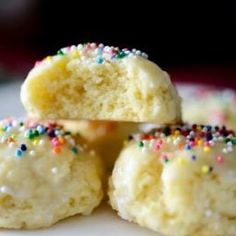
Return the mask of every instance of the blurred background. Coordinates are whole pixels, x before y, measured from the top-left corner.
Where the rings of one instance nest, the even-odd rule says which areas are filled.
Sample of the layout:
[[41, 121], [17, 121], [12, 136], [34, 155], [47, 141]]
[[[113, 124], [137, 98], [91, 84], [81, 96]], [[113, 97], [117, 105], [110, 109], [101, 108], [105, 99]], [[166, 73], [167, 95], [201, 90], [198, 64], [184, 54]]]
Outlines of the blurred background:
[[174, 81], [204, 83], [227, 87], [236, 88], [236, 40], [235, 36], [236, 24], [236, 1], [202, 1], [184, 3], [179, 1], [140, 1], [128, 5], [128, 1], [87, 2], [68, 0], [64, 1], [34, 0], [0, 0], [0, 82], [18, 78], [23, 79], [34, 64], [34, 61], [56, 52], [58, 48], [82, 42], [101, 42], [105, 44], [131, 48], [137, 48], [148, 53], [150, 58], [170, 73]]

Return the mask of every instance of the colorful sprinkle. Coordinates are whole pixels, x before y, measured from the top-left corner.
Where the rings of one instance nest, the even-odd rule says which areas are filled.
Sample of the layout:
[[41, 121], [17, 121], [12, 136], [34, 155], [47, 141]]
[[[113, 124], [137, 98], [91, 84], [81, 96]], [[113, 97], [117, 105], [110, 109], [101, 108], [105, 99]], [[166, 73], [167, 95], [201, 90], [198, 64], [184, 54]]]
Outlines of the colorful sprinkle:
[[209, 173], [210, 171], [210, 167], [206, 165], [204, 165], [204, 167], [203, 165], [201, 169], [202, 173]]
[[204, 152], [209, 152], [211, 149], [207, 146], [206, 145], [203, 149]]
[[144, 147], [144, 145], [143, 141], [140, 141], [138, 144], [139, 147]]
[[96, 62], [99, 64], [102, 64], [103, 62], [103, 58], [99, 56], [96, 58]]
[[63, 49], [59, 49], [57, 52], [57, 55], [61, 55], [62, 56], [66, 54], [61, 50]]
[[22, 151], [26, 151], [27, 150], [27, 146], [24, 144], [22, 144], [20, 148]]
[[59, 154], [61, 152], [61, 148], [56, 146], [56, 147], [53, 148], [53, 153], [55, 154]]
[[78, 148], [76, 147], [72, 147], [71, 149], [74, 154], [78, 154]]
[[117, 47], [109, 46], [104, 46], [103, 44], [91, 43], [88, 43], [84, 44], [80, 44], [76, 46], [74, 45], [60, 49], [58, 50], [56, 55], [54, 56], [49, 56], [40, 62], [41, 61], [37, 61], [34, 66], [40, 66], [44, 61], [46, 62], [50, 62], [55, 59], [59, 56], [63, 56], [67, 55], [73, 58], [86, 58], [93, 61], [98, 64], [102, 64], [104, 62], [111, 62], [115, 60], [119, 61], [120, 60], [127, 57], [134, 56], [140, 56], [148, 59], [148, 55], [145, 53], [135, 49], [130, 50], [126, 48], [121, 49]]
[[223, 164], [224, 162], [224, 157], [221, 155], [220, 155], [216, 157], [216, 160], [217, 164]]
[[[192, 125], [185, 124], [183, 125], [175, 125], [156, 128], [146, 133], [142, 133], [138, 135], [134, 135], [128, 140], [133, 142], [136, 141], [139, 147], [142, 147], [142, 152], [150, 151], [150, 150], [158, 152], [157, 156], [160, 156], [161, 163], [173, 163], [174, 159], [177, 159], [178, 166], [182, 166], [186, 164], [188, 160], [192, 160], [196, 164], [201, 158], [195, 154], [199, 155], [199, 151], [206, 153], [203, 157], [203, 161], [205, 160], [206, 164], [201, 167], [200, 170], [203, 173], [212, 173], [214, 166], [214, 162], [218, 165], [224, 164], [226, 160], [225, 155], [231, 152], [233, 152], [236, 144], [236, 140], [235, 133], [231, 130], [227, 130], [225, 126], [220, 127], [216, 126]], [[166, 154], [167, 149], [164, 147], [169, 147], [173, 144], [173, 148], [177, 151], [181, 151], [186, 150], [188, 154], [188, 158], [171, 156], [171, 160], [168, 156], [172, 152], [172, 149], [169, 150], [169, 154]], [[219, 142], [222, 147], [222, 151], [218, 155], [214, 156], [214, 148]], [[214, 158], [212, 162], [213, 166], [208, 165], [208, 156]]]
[[[45, 124], [39, 124], [33, 121], [19, 122], [10, 118], [6, 118], [8, 119], [0, 120], [0, 144], [7, 144], [7, 147], [14, 151], [14, 157], [32, 156], [31, 157], [35, 156], [37, 152], [41, 153], [45, 144], [51, 143], [51, 151], [55, 154], [59, 154], [65, 149], [70, 150], [76, 154], [79, 153], [79, 150], [84, 148], [76, 144], [77, 138], [79, 134], [72, 135], [70, 132], [66, 131], [59, 125], [51, 123]], [[21, 128], [24, 127], [24, 130]]]
[[20, 157], [24, 154], [23, 153], [21, 149], [17, 149], [16, 152], [16, 157]]
[[58, 173], [58, 168], [54, 167], [51, 169], [52, 174], [53, 173], [54, 174]]
[[35, 156], [35, 154], [36, 154], [34, 150], [31, 150], [29, 153], [30, 156]]

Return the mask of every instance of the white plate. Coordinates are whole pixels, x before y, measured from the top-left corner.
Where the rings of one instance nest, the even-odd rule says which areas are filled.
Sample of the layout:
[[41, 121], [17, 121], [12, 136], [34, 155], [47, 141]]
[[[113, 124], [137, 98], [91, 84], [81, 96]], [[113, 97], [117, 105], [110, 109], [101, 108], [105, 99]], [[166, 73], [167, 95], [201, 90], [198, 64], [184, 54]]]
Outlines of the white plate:
[[[107, 235], [118, 236], [158, 236], [159, 234], [150, 231], [146, 229], [142, 228], [135, 224], [125, 221], [118, 217], [114, 211], [105, 203], [97, 209], [89, 216], [75, 216], [68, 219], [62, 221], [49, 228], [40, 230], [0, 230], [0, 236], [37, 236], [41, 235], [46, 236], [70, 236], [74, 235], [81, 236], [103, 236]], [[20, 102], [19, 96], [20, 90], [20, 82], [8, 84], [0, 84], [0, 117], [12, 116], [17, 117], [24, 117], [25, 113], [23, 108]]]

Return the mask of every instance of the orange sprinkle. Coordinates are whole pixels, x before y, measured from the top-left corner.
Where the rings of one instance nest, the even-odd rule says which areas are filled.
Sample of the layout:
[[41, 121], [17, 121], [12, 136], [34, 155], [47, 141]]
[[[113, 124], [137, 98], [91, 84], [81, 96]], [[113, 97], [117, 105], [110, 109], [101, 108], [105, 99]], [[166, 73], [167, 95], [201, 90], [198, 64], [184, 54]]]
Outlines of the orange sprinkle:
[[174, 135], [178, 136], [179, 134], [180, 136], [180, 131], [178, 130], [177, 129], [174, 133]]
[[55, 154], [59, 154], [61, 152], [61, 148], [57, 146], [53, 148], [53, 153]]
[[203, 140], [199, 140], [197, 143], [198, 145], [202, 145], [203, 144]]
[[7, 140], [8, 143], [16, 141], [11, 137], [8, 137]]
[[65, 139], [63, 137], [59, 137], [58, 140], [60, 144], [65, 144]]
[[185, 146], [184, 142], [181, 142], [178, 146], [179, 149], [183, 149], [184, 145]]

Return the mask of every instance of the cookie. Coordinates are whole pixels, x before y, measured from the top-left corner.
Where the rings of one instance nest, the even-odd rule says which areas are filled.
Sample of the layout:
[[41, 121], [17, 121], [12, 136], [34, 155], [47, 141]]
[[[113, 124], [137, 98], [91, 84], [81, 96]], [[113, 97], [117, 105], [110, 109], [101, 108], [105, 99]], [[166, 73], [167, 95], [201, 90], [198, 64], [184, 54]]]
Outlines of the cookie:
[[23, 123], [10, 118], [0, 121], [0, 227], [5, 228], [37, 228], [48, 227], [60, 220], [73, 215], [78, 214], [88, 215], [101, 202], [103, 195], [102, 181], [103, 173], [103, 169], [99, 158], [95, 152], [88, 150], [78, 136], [72, 135], [57, 125], [47, 124], [37, 124], [32, 126], [27, 122]]
[[36, 63], [35, 67], [29, 73], [22, 87], [21, 94], [21, 100], [29, 115], [39, 118], [46, 119], [72, 119], [79, 120], [83, 119], [92, 120], [124, 121], [139, 122], [152, 122], [162, 124], [172, 124], [181, 121], [181, 111], [180, 106], [181, 100], [167, 73], [159, 68], [156, 64], [147, 59], [147, 55], [137, 50], [120, 49], [116, 47], [103, 46], [103, 44], [87, 43], [60, 49], [56, 55], [47, 57], [43, 60]]
[[236, 95], [235, 91], [229, 89], [225, 89], [221, 90], [215, 88], [204, 86], [191, 86], [189, 87], [179, 86], [179, 91], [183, 99], [182, 105], [183, 107], [182, 114], [183, 112], [183, 120], [186, 122], [196, 123], [218, 125], [225, 125], [232, 129], [236, 129]]
[[110, 202], [112, 206], [122, 218], [166, 235], [195, 235], [207, 236], [226, 235], [234, 235], [236, 231], [236, 225], [235, 221], [236, 215], [236, 198], [235, 194], [236, 190], [236, 151], [235, 147], [236, 143], [236, 138], [234, 132], [223, 127], [192, 125], [183, 125], [181, 126], [168, 126], [153, 130], [151, 132], [134, 135], [133, 138], [122, 151], [115, 165], [110, 181], [110, 188], [109, 192]]

